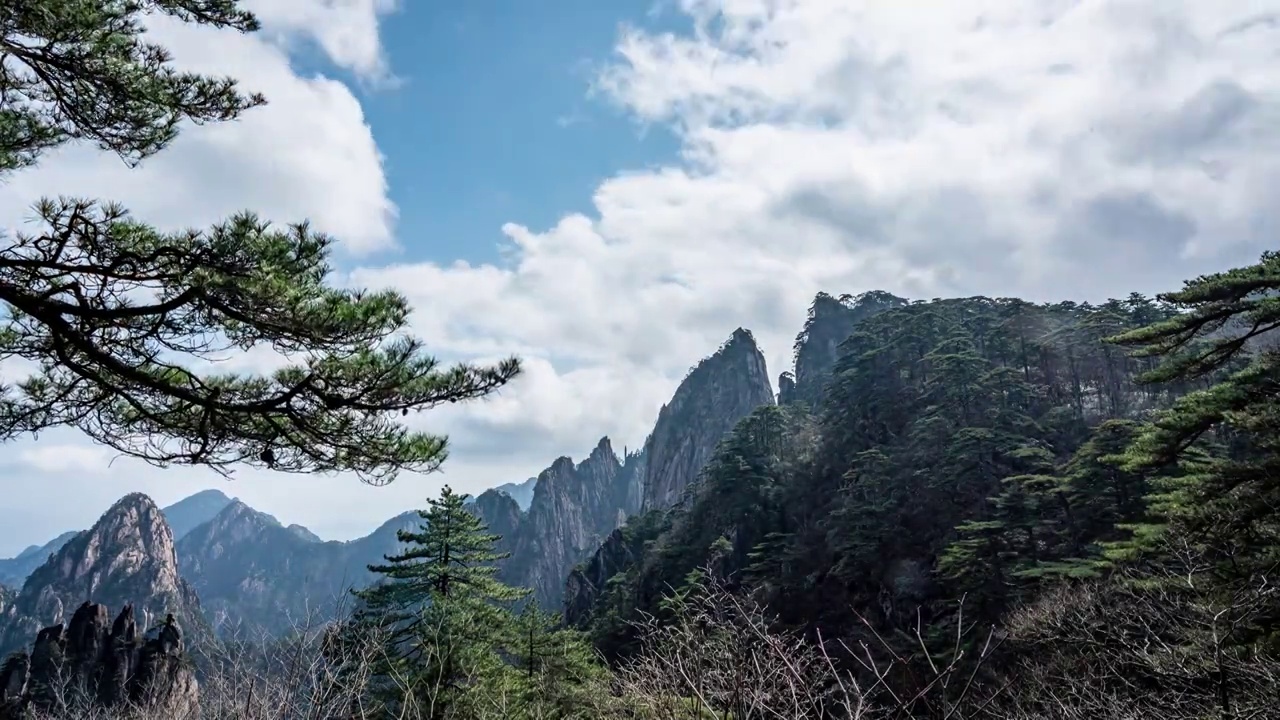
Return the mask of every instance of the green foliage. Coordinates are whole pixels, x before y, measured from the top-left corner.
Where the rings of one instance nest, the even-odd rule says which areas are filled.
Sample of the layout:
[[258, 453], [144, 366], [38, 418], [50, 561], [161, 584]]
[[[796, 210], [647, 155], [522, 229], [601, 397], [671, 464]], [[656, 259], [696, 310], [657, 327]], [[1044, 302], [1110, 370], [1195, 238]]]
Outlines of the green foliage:
[[727, 579], [738, 576], [752, 564], [751, 553], [774, 532], [782, 529], [782, 509], [776, 496], [778, 484], [792, 468], [804, 462], [812, 448], [805, 445], [812, 440], [811, 419], [801, 407], [764, 406], [742, 420], [722, 442], [704, 470], [691, 500], [681, 513], [654, 512], [631, 520], [623, 531], [631, 557], [641, 558], [640, 564], [610, 580], [590, 622], [594, 640], [607, 657], [617, 657], [634, 649], [634, 624], [647, 612], [664, 612], [664, 597], [695, 582], [699, 569], [705, 566]]
[[564, 718], [593, 717], [586, 712], [594, 705], [594, 694], [599, 693], [608, 679], [608, 673], [583, 632], [559, 627], [560, 616], [542, 611], [534, 601], [523, 607], [512, 626], [506, 654], [511, 660], [508, 673], [503, 680], [507, 692], [515, 696], [514, 706], [520, 708], [526, 717], [551, 717]]
[[354, 592], [361, 603], [346, 630], [351, 638], [376, 638], [379, 646], [373, 671], [375, 697], [388, 712], [418, 712], [430, 717], [490, 717], [499, 710], [502, 717], [579, 717], [575, 711], [605, 678], [603, 666], [580, 632], [557, 627], [557, 618], [540, 610], [534, 602], [527, 602], [517, 615], [510, 608], [529, 591], [504, 585], [496, 579], [496, 562], [507, 556], [493, 550], [500, 537], [488, 533], [482, 522], [465, 506], [465, 498], [447, 487], [419, 514], [423, 522], [417, 530], [400, 530], [399, 539], [407, 548], [369, 569], [383, 578], [369, 588]]
[[1114, 338], [1115, 343], [1137, 349], [1136, 354], [1160, 359], [1160, 364], [1146, 376], [1149, 381], [1184, 382], [1207, 377], [1213, 384], [1183, 396], [1145, 425], [1125, 455], [1126, 467], [1135, 473], [1171, 466], [1179, 470], [1158, 480], [1152, 506], [1160, 522], [1135, 528], [1138, 537], [1122, 549], [1128, 558], [1157, 555], [1171, 534], [1206, 557], [1210, 567], [1201, 569], [1219, 582], [1232, 583], [1270, 572], [1280, 560], [1280, 522], [1275, 511], [1280, 505], [1280, 357], [1274, 332], [1280, 325], [1280, 254], [1268, 251], [1257, 264], [1188, 281], [1182, 290], [1161, 297], [1182, 311], [1172, 318]]
[[[486, 395], [520, 371], [515, 358], [490, 367], [441, 367], [406, 330], [409, 308], [401, 294], [337, 289], [327, 284], [332, 239], [301, 223], [276, 227], [246, 211], [208, 229], [161, 233], [114, 204], [66, 198], [36, 203], [36, 230], [0, 240], [0, 359], [21, 358], [35, 369], [27, 379], [0, 390], [0, 441], [58, 426], [73, 426], [116, 451], [157, 464], [199, 464], [224, 472], [241, 462], [287, 472], [352, 471], [371, 483], [389, 482], [400, 470], [433, 471], [446, 456], [445, 438], [405, 428], [398, 419], [409, 412]], [[240, 91], [236, 80], [175, 71], [164, 48], [144, 42], [143, 25], [152, 13], [227, 31], [254, 32], [258, 20], [232, 0], [16, 0], [0, 7], [0, 53], [6, 60], [0, 83], [0, 174], [34, 165], [49, 149], [86, 140], [135, 164], [171, 143], [181, 124], [229, 121], [266, 100]], [[231, 351], [266, 347], [289, 358], [282, 369], [269, 374], [219, 373], [208, 368]]]
[[744, 585], [778, 615], [781, 626], [843, 638], [862, 637], [872, 627], [901, 653], [917, 653], [916, 631], [928, 642], [951, 645], [957, 603], [964, 597], [965, 623], [995, 623], [1011, 608], [1032, 601], [1047, 585], [1104, 575], [1113, 559], [1105, 553], [1133, 536], [1128, 528], [1152, 521], [1146, 500], [1152, 473], [1133, 471], [1117, 459], [1137, 433], [1143, 414], [1166, 405], [1194, 385], [1186, 382], [1144, 383], [1139, 378], [1157, 366], [1150, 358], [1128, 356], [1105, 338], [1172, 315], [1171, 305], [1134, 296], [1096, 306], [1077, 304], [1037, 305], [1017, 300], [978, 298], [913, 303], [864, 315], [842, 345], [816, 415], [808, 414], [809, 403], [763, 408], [745, 420], [721, 443], [687, 502], [657, 517], [634, 519], [628, 529], [644, 539], [628, 550], [633, 559], [601, 591], [590, 624], [598, 647], [619, 662], [638, 650], [632, 627], [647, 614], [670, 618], [704, 567], [734, 588]]

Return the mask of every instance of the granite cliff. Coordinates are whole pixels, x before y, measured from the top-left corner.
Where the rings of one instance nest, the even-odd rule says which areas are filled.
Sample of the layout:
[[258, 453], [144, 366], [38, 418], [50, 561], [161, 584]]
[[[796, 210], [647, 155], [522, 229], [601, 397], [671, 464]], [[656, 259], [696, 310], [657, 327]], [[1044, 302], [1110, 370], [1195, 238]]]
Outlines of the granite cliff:
[[623, 460], [618, 458], [608, 438], [602, 438], [586, 459], [576, 465], [570, 457], [560, 457], [537, 477], [533, 499], [527, 513], [512, 515], [518, 508], [512, 498], [497, 490], [486, 491], [477, 500], [475, 510], [494, 533], [504, 537], [501, 549], [513, 554], [502, 566], [502, 577], [508, 583], [531, 588], [536, 599], [545, 607], [559, 607], [563, 595], [564, 579], [573, 566], [588, 557], [605, 537], [635, 511], [638, 453]]
[[591, 560], [626, 521], [646, 507], [666, 507], [678, 501], [722, 438], [741, 419], [757, 407], [774, 402], [764, 358], [749, 331], [739, 328], [718, 351], [692, 368], [662, 410], [643, 448], [619, 458], [608, 437], [602, 438], [586, 459], [576, 463], [569, 457], [560, 457], [537, 476], [529, 509], [516, 517], [517, 503], [500, 487], [477, 497], [476, 511], [495, 533], [504, 535], [503, 549], [513, 554], [501, 567], [504, 581], [533, 589], [534, 597], [545, 607], [561, 607], [565, 599], [565, 582], [577, 565]]
[[133, 606], [126, 605], [112, 622], [106, 606], [84, 601], [65, 625], [58, 623], [38, 631], [29, 652], [24, 649], [0, 661], [0, 720], [19, 720], [33, 713], [51, 717], [70, 710], [87, 717], [125, 704], [149, 717], [175, 718], [192, 716], [198, 704], [198, 685], [185, 652], [181, 628], [171, 614], [145, 634], [139, 632]]
[[670, 402], [662, 407], [655, 425], [644, 446], [645, 466], [641, 481], [642, 492], [641, 511], [669, 507], [679, 501], [687, 487], [692, 483], [719, 441], [739, 420], [761, 405], [774, 403], [774, 399], [764, 357], [750, 332], [739, 327], [719, 350], [693, 368], [676, 390]]
[[196, 596], [179, 574], [173, 535], [161, 511], [148, 496], [136, 493], [125, 496], [110, 507], [89, 530], [78, 534], [27, 577], [21, 589], [5, 605], [0, 622], [0, 653], [13, 650], [28, 642], [40, 628], [65, 621], [73, 609], [90, 600], [117, 606], [131, 605], [146, 627], [154, 620], [173, 613], [189, 628], [199, 630], [205, 628]]

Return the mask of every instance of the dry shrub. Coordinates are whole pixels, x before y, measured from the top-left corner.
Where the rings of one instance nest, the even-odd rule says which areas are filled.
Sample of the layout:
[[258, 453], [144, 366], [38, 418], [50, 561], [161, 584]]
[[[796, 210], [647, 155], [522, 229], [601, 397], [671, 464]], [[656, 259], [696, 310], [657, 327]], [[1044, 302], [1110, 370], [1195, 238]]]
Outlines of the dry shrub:
[[[626, 700], [634, 717], [674, 720], [713, 718], [737, 720], [831, 718], [866, 720], [900, 717], [942, 717], [960, 720], [968, 716], [960, 711], [967, 704], [982, 708], [983, 703], [966, 700], [977, 672], [994, 647], [992, 634], [978, 643], [977, 656], [965, 663], [964, 634], [958, 631], [950, 662], [904, 658], [864, 623], [872, 640], [852, 647], [844, 642], [810, 641], [797, 633], [775, 630], [766, 609], [748, 597], [733, 593], [711, 573], [705, 573], [693, 592], [671, 606], [671, 616], [661, 621], [651, 615], [639, 623], [641, 652], [616, 672], [617, 692]], [[904, 696], [890, 688], [889, 677], [905, 670], [917, 674], [924, 669], [918, 690]], [[957, 628], [963, 627], [963, 613], [957, 613]], [[923, 649], [925, 645], [919, 631], [915, 638]]]
[[1280, 712], [1280, 662], [1253, 633], [1274, 611], [1280, 595], [1269, 572], [1230, 584], [1206, 582], [1203, 571], [1207, 569], [1196, 553], [1183, 546], [1174, 561], [1159, 569], [1129, 570], [1110, 579], [1056, 588], [1035, 603], [1012, 614], [1007, 623], [1008, 644], [1013, 660], [1005, 672], [1009, 689], [990, 716], [1055, 720], [1113, 719], [1118, 720], [1179, 720], [1273, 718]]

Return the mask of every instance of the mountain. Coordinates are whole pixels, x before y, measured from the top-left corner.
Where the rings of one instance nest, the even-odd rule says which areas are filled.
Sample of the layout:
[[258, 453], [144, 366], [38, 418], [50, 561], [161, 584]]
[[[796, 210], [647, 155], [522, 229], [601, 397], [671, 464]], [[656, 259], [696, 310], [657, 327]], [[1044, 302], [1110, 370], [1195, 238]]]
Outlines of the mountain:
[[516, 503], [518, 508], [522, 511], [527, 511], [532, 502], [537, 481], [537, 476], [528, 479], [521, 483], [507, 483], [491, 489], [494, 492], [504, 493], [510, 496]]
[[30, 546], [14, 558], [0, 559], [0, 584], [14, 588], [20, 587], [28, 575], [41, 565], [52, 555], [78, 534], [78, 531], [68, 531], [41, 546]]
[[204, 626], [196, 596], [179, 574], [173, 534], [160, 510], [146, 494], [134, 493], [119, 500], [88, 530], [78, 534], [49, 557], [47, 561], [27, 577], [21, 590], [8, 602], [0, 622], [0, 654], [28, 643], [40, 628], [69, 619], [73, 609], [88, 601], [118, 606], [133, 605], [145, 628], [170, 612], [180, 619], [185, 627], [198, 630]]
[[[175, 539], [180, 539], [197, 526], [210, 520], [232, 500], [217, 489], [209, 489], [195, 494], [166, 507], [162, 511]], [[16, 588], [21, 586], [27, 577], [51, 556], [77, 535], [80, 531], [68, 531], [41, 546], [32, 545], [13, 558], [0, 559], [0, 584]]]
[[500, 566], [503, 581], [532, 589], [535, 598], [545, 607], [559, 608], [564, 601], [565, 583], [574, 567], [590, 560], [612, 534], [647, 502], [661, 507], [676, 503], [723, 437], [742, 418], [760, 406], [774, 404], [764, 358], [750, 332], [739, 327], [716, 352], [692, 368], [659, 415], [643, 449], [619, 458], [607, 437], [600, 440], [587, 458], [577, 464], [569, 457], [560, 457], [535, 478], [533, 498], [526, 512], [513, 516], [517, 503], [499, 499], [507, 496], [496, 487], [477, 498], [476, 511], [496, 533], [504, 535], [503, 548], [513, 555]]
[[349, 542], [322, 542], [299, 526], [286, 527], [270, 515], [257, 511], [237, 499], [229, 504], [210, 521], [196, 528], [177, 543], [178, 564], [183, 577], [191, 583], [203, 606], [206, 616], [220, 633], [281, 633], [295, 627], [333, 618], [349, 603], [349, 589], [363, 587], [372, 579], [366, 565], [380, 562], [385, 554], [394, 553], [399, 546], [396, 531], [413, 527], [420, 520], [415, 512], [404, 513], [387, 522], [369, 535]]
[[196, 493], [162, 509], [162, 511], [173, 533], [175, 540], [179, 540], [197, 527], [209, 521], [234, 500], [215, 488]]
[[[774, 403], [763, 356], [750, 333], [739, 327], [719, 350], [692, 369], [662, 409], [643, 449], [619, 458], [607, 436], [580, 463], [563, 456], [527, 482], [490, 489], [469, 503], [502, 540], [499, 549], [512, 554], [501, 566], [504, 581], [531, 588], [544, 607], [560, 607], [570, 570], [591, 557], [606, 539], [644, 504], [666, 507], [678, 501], [727, 431], [755, 408]], [[174, 578], [154, 582], [159, 596], [180, 598], [189, 583], [209, 622], [220, 632], [281, 633], [297, 625], [332, 618], [350, 603], [349, 591], [373, 580], [366, 567], [399, 550], [397, 531], [415, 526], [421, 520], [413, 511], [393, 518], [368, 536], [348, 542], [324, 542], [300, 525], [283, 526], [277, 519], [210, 489], [146, 516], [149, 523], [159, 516], [169, 542], [121, 548], [125, 563], [141, 563], [154, 549], [162, 566], [175, 565]], [[63, 548], [75, 564], [91, 542], [85, 534], [72, 535]], [[31, 576], [35, 587], [48, 582], [43, 567]], [[27, 551], [22, 561], [34, 564], [43, 550]], [[93, 596], [93, 602], [118, 603], [111, 590], [107, 596]], [[22, 593], [13, 605], [29, 602]], [[39, 609], [47, 616], [52, 606]]]
[[[559, 607], [563, 594], [563, 580], [572, 567], [590, 555], [606, 536], [636, 510], [631, 504], [635, 495], [631, 488], [637, 481], [638, 454], [633, 454], [625, 464], [618, 458], [607, 436], [601, 439], [586, 459], [576, 465], [570, 457], [560, 457], [538, 476], [533, 499], [528, 512], [520, 519], [512, 545], [512, 557], [504, 567], [504, 579], [509, 583], [531, 588], [540, 604], [546, 607]], [[482, 513], [481, 517], [493, 528], [500, 524]]]
[[669, 507], [679, 501], [685, 490], [694, 480], [723, 436], [741, 419], [760, 406], [773, 403], [774, 399], [764, 357], [749, 330], [738, 328], [718, 351], [693, 368], [678, 387], [671, 401], [662, 407], [655, 425], [644, 446], [645, 467], [640, 482], [642, 490], [641, 510]]

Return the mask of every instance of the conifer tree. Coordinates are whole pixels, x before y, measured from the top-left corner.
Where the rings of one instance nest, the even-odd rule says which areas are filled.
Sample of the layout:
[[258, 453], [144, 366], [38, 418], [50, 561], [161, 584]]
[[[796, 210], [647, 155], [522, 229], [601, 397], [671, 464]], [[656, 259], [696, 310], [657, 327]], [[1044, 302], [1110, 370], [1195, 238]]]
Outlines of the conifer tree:
[[590, 705], [589, 693], [600, 692], [607, 673], [598, 655], [580, 631], [560, 627], [560, 616], [542, 610], [534, 600], [525, 604], [513, 622], [506, 652], [511, 661], [510, 684], [518, 688], [518, 707], [525, 717], [587, 718], [582, 712]]
[[462, 701], [468, 688], [484, 683], [486, 676], [502, 671], [503, 662], [498, 650], [509, 636], [512, 619], [508, 604], [523, 597], [528, 591], [507, 586], [496, 579], [496, 562], [507, 555], [493, 551], [499, 537], [488, 533], [482, 521], [465, 506], [465, 498], [445, 485], [439, 498], [428, 500], [429, 508], [418, 512], [423, 524], [416, 530], [400, 530], [397, 537], [406, 547], [401, 553], [386, 557], [386, 563], [368, 568], [381, 578], [368, 588], [354, 593], [361, 603], [353, 621], [356, 629], [378, 628], [384, 647], [378, 669], [380, 693], [389, 706], [412, 702], [432, 717], [440, 717], [453, 704]]
[[[1280, 253], [1267, 252], [1257, 264], [1188, 281], [1183, 289], [1160, 298], [1183, 311], [1156, 324], [1114, 337], [1115, 343], [1135, 349], [1138, 356], [1159, 358], [1162, 362], [1143, 379], [1151, 383], [1211, 381], [1209, 388], [1187, 394], [1141, 429], [1127, 456], [1128, 468], [1139, 471], [1177, 465], [1181, 475], [1159, 479], [1154, 506], [1177, 531], [1222, 563], [1220, 569], [1236, 577], [1246, 577], [1259, 568], [1272, 568], [1280, 557], [1280, 526], [1275, 509], [1280, 506], [1280, 373], [1280, 357], [1274, 332], [1280, 328]], [[1148, 539], [1157, 539], [1162, 533], [1148, 533]]]
[[[285, 472], [349, 471], [374, 484], [392, 480], [400, 470], [433, 471], [445, 457], [445, 438], [407, 429], [399, 420], [406, 413], [483, 396], [516, 376], [520, 364], [513, 358], [489, 367], [443, 367], [405, 332], [410, 308], [400, 293], [339, 289], [328, 284], [331, 238], [302, 223], [278, 227], [246, 211], [206, 229], [163, 233], [116, 204], [65, 197], [36, 203], [34, 229], [0, 239], [0, 359], [18, 358], [33, 370], [26, 379], [0, 388], [0, 442], [57, 427], [73, 427], [121, 453], [159, 465], [196, 463], [223, 472], [243, 462]], [[260, 23], [235, 0], [7, 0], [0, 7], [0, 184], [65, 144], [88, 141], [134, 165], [167, 147], [183, 125], [230, 121], [267, 101], [258, 94], [242, 92], [235, 79], [176, 71], [165, 48], [145, 41], [144, 27], [153, 14], [227, 32], [254, 32]], [[233, 351], [268, 347], [289, 357], [291, 364], [269, 375], [200, 370]]]

